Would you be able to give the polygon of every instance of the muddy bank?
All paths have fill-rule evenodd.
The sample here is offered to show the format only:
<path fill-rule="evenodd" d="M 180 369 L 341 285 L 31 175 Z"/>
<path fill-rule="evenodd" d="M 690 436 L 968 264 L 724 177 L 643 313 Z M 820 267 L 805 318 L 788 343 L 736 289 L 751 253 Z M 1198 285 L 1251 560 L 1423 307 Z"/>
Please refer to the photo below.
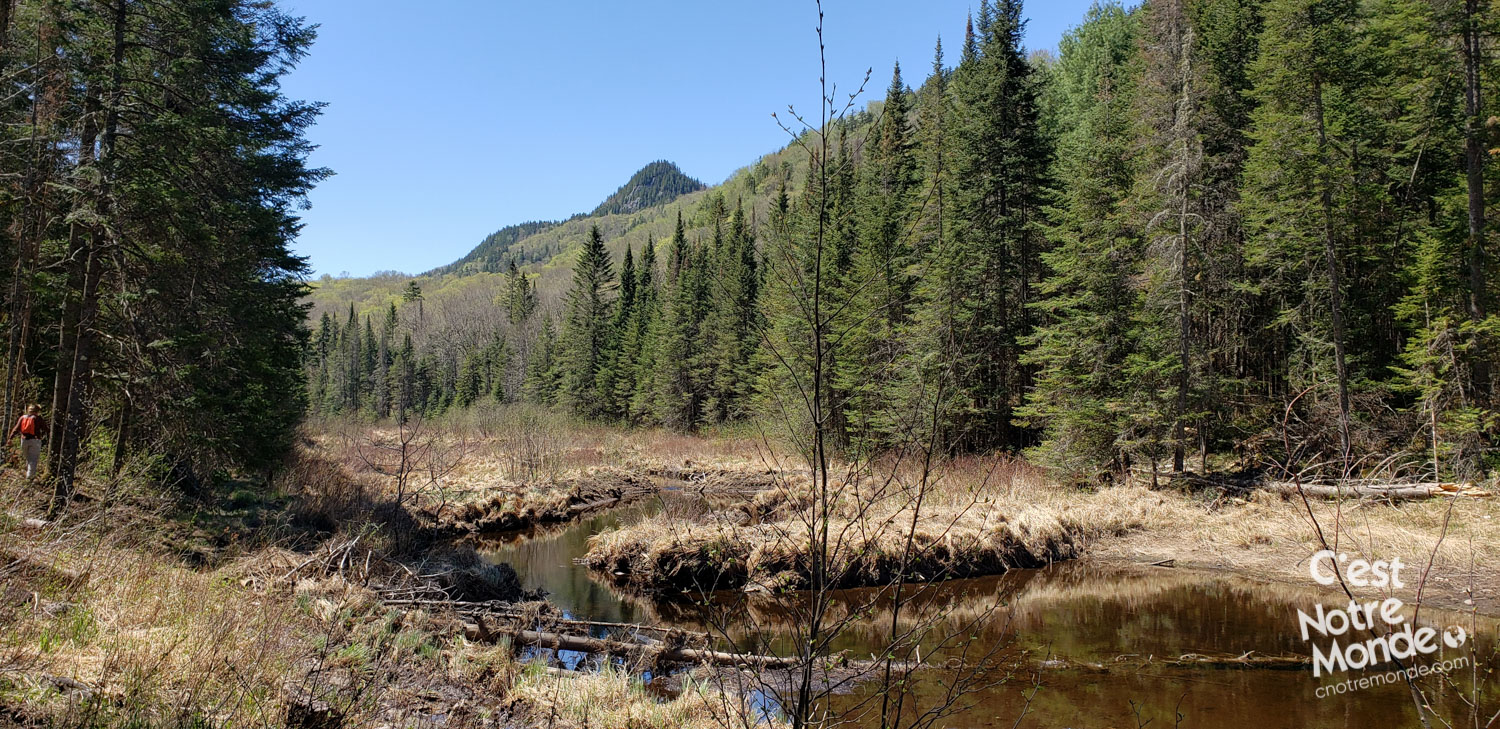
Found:
<path fill-rule="evenodd" d="M 570 521 L 585 513 L 616 506 L 658 492 L 659 484 L 644 473 L 617 471 L 599 471 L 586 475 L 503 492 L 481 500 L 425 509 L 424 514 L 436 533 L 449 536 L 509 531 Z"/>
<path fill-rule="evenodd" d="M 736 497 L 760 493 L 797 482 L 798 474 L 763 468 L 704 465 L 689 462 L 682 466 L 656 466 L 638 469 L 600 469 L 583 475 L 503 490 L 480 499 L 452 504 L 427 505 L 418 514 L 436 536 L 447 537 L 501 533 L 571 522 L 586 515 L 627 505 L 665 490 L 690 491 L 697 494 Z M 763 502 L 752 497 L 751 504 Z"/>
<path fill-rule="evenodd" d="M 732 512 L 738 516 L 717 515 L 700 523 L 677 523 L 659 516 L 593 537 L 582 563 L 619 586 L 641 591 L 790 590 L 806 588 L 812 575 L 807 523 L 796 519 L 739 524 L 744 512 Z M 1011 569 L 1040 567 L 1077 557 L 1084 542 L 1103 533 L 1098 526 L 1067 519 L 1017 521 L 988 513 L 959 520 L 926 520 L 910 533 L 890 527 L 899 520 L 883 519 L 867 524 L 837 523 L 830 530 L 839 537 L 831 552 L 829 578 L 834 587 L 847 588 L 889 584 L 899 577 L 911 582 L 928 582 L 999 574 Z"/>

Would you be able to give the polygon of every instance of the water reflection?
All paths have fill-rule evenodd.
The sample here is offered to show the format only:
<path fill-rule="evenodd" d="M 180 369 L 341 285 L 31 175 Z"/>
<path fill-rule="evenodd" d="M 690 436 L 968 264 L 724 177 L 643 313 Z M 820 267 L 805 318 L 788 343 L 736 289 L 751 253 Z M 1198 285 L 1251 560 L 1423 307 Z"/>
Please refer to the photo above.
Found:
<path fill-rule="evenodd" d="M 1379 686 L 1325 699 L 1315 697 L 1319 686 L 1375 673 L 1352 672 L 1315 680 L 1310 670 L 1222 669 L 1168 665 L 1183 654 L 1307 656 L 1312 648 L 1299 637 L 1295 611 L 1318 602 L 1335 607 L 1343 601 L 1332 595 L 1292 586 L 1165 568 L 1104 567 L 1082 563 L 1066 563 L 1039 570 L 1015 570 L 1004 575 L 920 586 L 899 630 L 926 622 L 934 628 L 924 642 L 923 656 L 936 663 L 946 655 L 941 642 L 956 633 L 971 636 L 977 646 L 1001 647 L 1010 667 L 1025 667 L 1016 679 L 970 698 L 968 708 L 948 724 L 957 727 L 1012 727 L 1025 710 L 1020 727 L 1127 727 L 1150 726 L 1275 728 L 1415 725 L 1416 715 L 1408 689 L 1401 684 Z M 599 581 L 574 560 L 586 552 L 588 537 L 661 510 L 664 502 L 657 500 L 592 517 L 563 528 L 511 535 L 486 547 L 487 558 L 513 564 L 528 588 L 541 589 L 569 616 L 592 620 L 670 625 L 726 636 L 733 648 L 788 653 L 797 611 L 774 597 L 736 592 L 648 599 L 624 594 Z M 868 589 L 841 592 L 832 612 L 864 610 L 833 646 L 858 657 L 884 650 L 891 623 L 888 598 Z M 1438 713 L 1451 721 L 1463 719 L 1467 677 L 1451 683 L 1429 680 L 1422 684 Z M 1477 639 L 1480 673 L 1495 666 L 1495 620 L 1481 619 Z M 920 673 L 916 688 L 918 704 L 936 699 L 942 672 Z M 1470 618 L 1423 609 L 1423 623 L 1469 625 Z M 1046 657 L 1066 658 L 1064 668 L 1040 669 Z M 1487 691 L 1480 704 L 1495 712 L 1495 692 Z M 875 689 L 834 700 L 852 705 Z M 1039 681 L 1041 690 L 1028 702 L 1033 680 Z"/>

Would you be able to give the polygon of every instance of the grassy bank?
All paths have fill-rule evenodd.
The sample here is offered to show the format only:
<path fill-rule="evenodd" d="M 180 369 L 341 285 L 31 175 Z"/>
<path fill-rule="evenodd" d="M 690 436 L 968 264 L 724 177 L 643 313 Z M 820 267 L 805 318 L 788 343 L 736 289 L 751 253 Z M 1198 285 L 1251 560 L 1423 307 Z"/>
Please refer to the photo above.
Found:
<path fill-rule="evenodd" d="M 831 535 L 830 570 L 844 586 L 887 584 L 902 563 L 909 565 L 906 578 L 919 581 L 974 576 L 1072 558 L 1141 563 L 1168 562 L 1179 566 L 1229 570 L 1260 577 L 1310 585 L 1306 558 L 1321 547 L 1313 519 L 1334 548 L 1371 559 L 1400 557 L 1410 566 L 1406 588 L 1391 592 L 1411 601 L 1419 588 L 1428 604 L 1500 614 L 1500 506 L 1491 498 L 1441 498 L 1401 503 L 1312 500 L 1310 510 L 1300 500 L 1267 493 L 1241 494 L 1149 488 L 1142 483 L 1092 488 L 1058 484 L 1043 470 L 1003 456 L 958 458 L 939 466 L 919 509 L 914 500 L 914 483 L 889 474 L 843 483 L 828 522 Z M 797 484 L 789 481 L 746 506 L 686 520 L 665 514 L 593 539 L 587 564 L 625 587 L 646 590 L 777 588 L 805 586 L 809 572 L 809 530 L 821 524 Z M 1418 572 L 1431 563 L 1429 578 L 1422 584 Z"/>
<path fill-rule="evenodd" d="M 134 479 L 81 481 L 80 498 L 55 522 L 39 523 L 47 495 L 9 470 L 0 472 L 0 495 L 10 506 L 0 523 L 0 723 L 28 726 L 534 726 L 598 726 L 601 705 L 643 727 L 705 727 L 710 704 L 722 709 L 734 702 L 703 687 L 664 703 L 623 672 L 594 676 L 555 675 L 519 661 L 508 647 L 467 641 L 460 622 L 438 606 L 430 611 L 387 608 L 380 599 L 392 594 L 514 599 L 521 597 L 513 571 L 479 561 L 472 552 L 435 539 L 413 511 L 391 504 L 389 474 L 347 468 L 315 447 L 283 470 L 273 486 L 229 482 L 200 494 L 165 493 Z"/>
<path fill-rule="evenodd" d="M 309 426 L 311 449 L 379 493 L 381 497 L 398 502 L 429 527 L 449 535 L 506 531 L 568 521 L 587 511 L 648 495 L 667 483 L 713 489 L 761 489 L 770 483 L 763 461 L 765 449 L 750 438 L 733 431 L 707 438 L 651 429 L 625 430 L 581 422 L 548 410 L 525 406 L 474 407 L 437 422 L 414 421 L 404 427 L 344 421 L 318 421 Z"/>
<path fill-rule="evenodd" d="M 825 524 L 830 533 L 829 570 L 837 587 L 884 585 L 899 576 L 916 581 L 940 580 L 999 573 L 1014 567 L 1034 567 L 1076 557 L 1088 543 L 1145 527 L 1154 518 L 1151 493 L 1141 488 L 1112 489 L 1089 497 L 1079 492 L 1043 488 L 1043 473 L 1019 461 L 1003 460 L 987 465 L 968 459 L 925 487 L 902 478 L 863 474 L 840 483 Z M 760 495 L 739 518 L 725 518 L 718 512 L 688 523 L 665 514 L 593 538 L 586 563 L 619 583 L 642 589 L 801 589 L 810 579 L 810 532 L 826 527 L 816 507 L 806 495 L 807 483 L 793 478 Z"/>

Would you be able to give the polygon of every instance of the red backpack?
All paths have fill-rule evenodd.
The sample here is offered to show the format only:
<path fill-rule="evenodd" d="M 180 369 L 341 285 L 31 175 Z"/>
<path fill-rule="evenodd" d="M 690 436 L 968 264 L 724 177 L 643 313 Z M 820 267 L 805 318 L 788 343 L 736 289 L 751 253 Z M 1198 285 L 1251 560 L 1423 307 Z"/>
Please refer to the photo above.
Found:
<path fill-rule="evenodd" d="M 25 415 L 21 417 L 19 425 L 21 434 L 27 439 L 39 437 L 39 417 L 32 415 Z"/>

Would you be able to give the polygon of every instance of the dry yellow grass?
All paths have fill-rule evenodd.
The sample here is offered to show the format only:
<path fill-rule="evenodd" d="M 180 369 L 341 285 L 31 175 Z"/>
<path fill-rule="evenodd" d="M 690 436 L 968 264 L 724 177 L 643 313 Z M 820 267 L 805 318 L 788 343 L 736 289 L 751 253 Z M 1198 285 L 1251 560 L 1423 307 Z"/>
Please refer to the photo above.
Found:
<path fill-rule="evenodd" d="M 754 715 L 754 710 L 743 698 L 721 691 L 713 681 L 699 682 L 686 678 L 678 695 L 664 701 L 653 697 L 641 683 L 619 669 L 610 667 L 596 673 L 570 673 L 550 671 L 534 665 L 524 670 L 516 682 L 514 694 L 529 705 L 529 719 L 536 725 L 583 729 L 587 727 L 627 727 L 644 729 L 719 729 L 728 726 L 743 726 L 745 715 Z M 762 725 L 770 729 L 779 729 L 783 724 L 768 717 Z"/>
<path fill-rule="evenodd" d="M 1076 556 L 1080 544 L 1140 528 L 1151 512 L 1139 505 L 1145 493 L 1143 489 L 1114 489 L 1089 499 L 1060 490 L 1043 489 L 1039 472 L 1018 462 L 1005 461 L 976 481 L 961 480 L 952 472 L 924 486 L 901 477 L 851 476 L 839 485 L 828 521 L 830 573 L 836 586 L 884 585 L 904 570 L 904 577 L 921 581 L 999 573 L 1013 567 L 1033 567 Z M 748 583 L 770 588 L 803 587 L 810 577 L 811 533 L 823 527 L 803 480 L 791 479 L 771 499 L 763 495 L 752 502 L 751 510 L 770 512 L 758 523 L 739 524 L 717 519 L 685 524 L 665 515 L 593 538 L 586 561 L 592 568 L 614 575 L 621 582 L 644 588 L 737 588 Z"/>
<path fill-rule="evenodd" d="M 686 435 L 657 429 L 626 430 L 578 422 L 553 412 L 522 405 L 476 407 L 437 421 L 413 422 L 407 428 L 330 420 L 312 422 L 307 430 L 314 452 L 336 464 L 374 494 L 392 496 L 400 491 L 411 509 L 457 529 L 514 529 L 566 514 L 565 509 L 624 479 L 669 478 L 682 474 L 745 473 L 765 470 L 759 452 L 767 450 L 750 439 L 731 434 L 712 437 Z"/>
<path fill-rule="evenodd" d="M 1139 483 L 1086 490 L 1054 483 L 1043 470 L 1006 457 L 963 457 L 942 465 L 936 472 L 911 536 L 921 558 L 909 576 L 918 579 L 948 578 L 1000 572 L 1009 567 L 1077 556 L 1116 561 L 1147 562 L 1174 559 L 1179 566 L 1227 569 L 1278 580 L 1307 583 L 1306 558 L 1322 547 L 1303 502 L 1261 492 L 1248 498 L 1151 488 Z M 618 582 L 644 588 L 736 587 L 748 582 L 775 586 L 804 584 L 807 566 L 809 514 L 804 484 L 788 483 L 783 494 L 762 494 L 752 507 L 773 512 L 763 522 L 750 524 L 708 519 L 686 524 L 663 515 L 594 539 L 588 558 L 591 568 L 614 574 Z M 1500 543 L 1500 506 L 1495 499 L 1461 497 L 1402 503 L 1311 501 L 1312 510 L 1331 547 L 1371 559 L 1400 557 L 1413 568 L 1403 598 L 1414 599 L 1420 570 L 1433 561 L 1423 597 L 1430 604 L 1497 612 L 1500 586 L 1496 545 Z M 831 526 L 835 544 L 831 562 L 849 585 L 889 582 L 912 524 L 911 474 L 901 473 L 893 482 L 868 476 L 841 490 Z"/>
<path fill-rule="evenodd" d="M 442 717 L 445 727 L 516 725 L 518 716 L 536 716 L 527 695 L 514 689 L 523 669 L 505 647 L 470 643 L 453 617 L 385 608 L 352 563 L 331 573 L 293 570 L 332 543 L 347 543 L 349 532 L 380 541 L 368 526 L 354 523 L 337 525 L 347 531 L 296 552 L 252 535 L 226 541 L 185 521 L 169 500 L 145 493 L 119 494 L 118 487 L 84 482 L 85 493 L 117 488 L 114 502 L 76 503 L 64 519 L 36 529 L 12 515 L 0 514 L 0 713 L 12 720 L 47 726 L 285 726 L 299 709 L 336 712 L 345 726 L 423 724 L 433 715 Z M 687 697 L 658 710 L 652 698 L 632 687 L 628 676 L 612 674 L 585 680 L 596 693 L 629 698 L 635 715 L 655 717 L 651 726 L 702 726 Z M 24 513 L 39 513 L 42 496 L 9 474 L 0 474 L 0 495 Z M 329 482 L 311 490 L 320 505 L 349 500 L 327 492 L 339 487 Z M 292 468 L 294 476 L 335 479 L 325 468 Z"/>
<path fill-rule="evenodd" d="M 51 724 L 113 724 L 137 720 L 156 725 L 186 724 L 196 717 L 215 723 L 273 724 L 279 717 L 283 681 L 308 653 L 317 624 L 292 601 L 244 591 L 226 570 L 196 570 L 140 543 L 142 524 L 119 525 L 119 532 L 75 524 L 38 530 L 12 524 L 0 534 L 0 551 L 6 564 L 5 603 L 0 610 L 0 662 L 6 670 L 0 681 L 0 701 L 20 700 L 29 712 L 40 712 Z M 100 516 L 122 520 L 120 509 Z"/>

